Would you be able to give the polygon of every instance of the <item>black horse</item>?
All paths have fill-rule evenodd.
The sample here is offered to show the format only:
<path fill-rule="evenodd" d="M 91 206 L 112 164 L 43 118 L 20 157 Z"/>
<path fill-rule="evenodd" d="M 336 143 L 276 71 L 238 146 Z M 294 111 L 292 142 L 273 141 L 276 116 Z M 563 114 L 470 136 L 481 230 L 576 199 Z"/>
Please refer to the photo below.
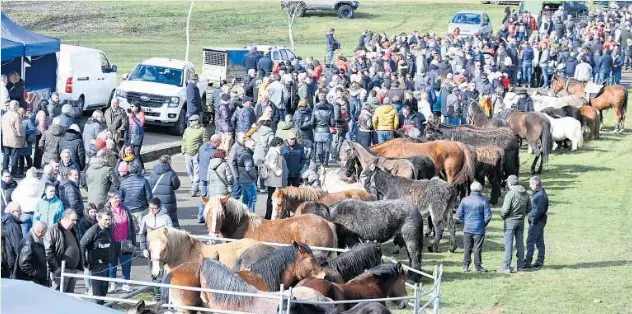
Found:
<path fill-rule="evenodd" d="M 341 283 L 345 283 L 363 273 L 365 270 L 370 269 L 382 263 L 382 254 L 381 243 L 370 241 L 355 245 L 346 252 L 340 254 L 334 258 L 329 258 L 328 255 L 321 251 L 314 251 L 314 257 L 315 263 L 323 267 L 327 275 L 324 279 L 334 282 Z"/>
<path fill-rule="evenodd" d="M 541 112 L 546 114 L 554 118 L 571 117 L 581 122 L 583 127 L 585 125 L 585 121 L 583 121 L 580 109 L 569 105 L 559 108 L 544 108 Z"/>
<path fill-rule="evenodd" d="M 435 174 L 435 167 L 434 163 L 431 158 L 421 155 L 416 156 L 412 156 L 404 158 L 412 163 L 414 168 L 415 174 L 415 179 L 431 179 Z M 357 156 L 351 156 L 347 162 L 344 168 L 346 177 L 351 177 L 355 174 L 357 176 L 362 173 L 363 169 L 361 164 Z M 397 158 L 385 158 L 388 159 L 399 159 Z"/>

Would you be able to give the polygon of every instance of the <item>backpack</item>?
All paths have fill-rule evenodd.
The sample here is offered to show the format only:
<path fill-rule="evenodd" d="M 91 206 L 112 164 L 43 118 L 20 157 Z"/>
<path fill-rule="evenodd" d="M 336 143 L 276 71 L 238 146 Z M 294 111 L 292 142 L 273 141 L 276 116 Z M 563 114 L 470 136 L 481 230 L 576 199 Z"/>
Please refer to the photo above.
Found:
<path fill-rule="evenodd" d="M 503 63 L 505 66 L 510 67 L 514 64 L 513 63 L 511 57 L 508 55 L 507 54 L 504 58 Z"/>

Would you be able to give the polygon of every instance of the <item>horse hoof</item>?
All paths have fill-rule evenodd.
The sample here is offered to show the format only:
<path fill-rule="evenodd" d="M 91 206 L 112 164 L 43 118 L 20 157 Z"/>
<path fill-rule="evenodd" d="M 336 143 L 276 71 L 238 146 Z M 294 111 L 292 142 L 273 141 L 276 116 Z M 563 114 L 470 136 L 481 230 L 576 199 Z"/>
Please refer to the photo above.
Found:
<path fill-rule="evenodd" d="M 433 246 L 429 246 L 427 247 L 428 251 L 429 252 L 433 252 Z"/>

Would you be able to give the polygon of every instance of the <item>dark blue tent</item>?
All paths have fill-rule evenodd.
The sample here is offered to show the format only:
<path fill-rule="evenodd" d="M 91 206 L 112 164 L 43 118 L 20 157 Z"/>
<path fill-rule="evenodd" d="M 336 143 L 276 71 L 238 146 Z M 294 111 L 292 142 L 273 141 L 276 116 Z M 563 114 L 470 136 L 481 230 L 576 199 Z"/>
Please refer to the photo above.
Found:
<path fill-rule="evenodd" d="M 13 71 L 23 74 L 27 90 L 38 90 L 47 89 L 52 92 L 56 90 L 57 60 L 56 54 L 60 49 L 60 40 L 34 33 L 17 25 L 2 12 L 1 17 L 2 57 L 2 66 L 1 73 L 7 74 Z M 14 44 L 22 45 L 18 49 Z M 26 67 L 25 62 L 31 66 Z M 24 67 L 25 73 L 21 72 Z"/>

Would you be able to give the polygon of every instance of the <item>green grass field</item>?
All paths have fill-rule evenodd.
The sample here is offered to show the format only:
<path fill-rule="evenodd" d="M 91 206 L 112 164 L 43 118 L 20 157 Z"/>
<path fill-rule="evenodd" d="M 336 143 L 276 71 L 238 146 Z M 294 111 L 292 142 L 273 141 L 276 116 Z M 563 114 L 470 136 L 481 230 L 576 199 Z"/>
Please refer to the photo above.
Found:
<path fill-rule="evenodd" d="M 545 234 L 547 249 L 546 267 L 542 271 L 504 275 L 495 273 L 503 258 L 502 223 L 495 207 L 493 220 L 489 226 L 483 254 L 484 264 L 492 272 L 481 275 L 461 272 L 462 247 L 454 254 L 447 253 L 447 240 L 442 241 L 441 254 L 423 253 L 424 270 L 430 271 L 437 262 L 445 265 L 442 306 L 444 313 L 632 313 L 628 302 L 632 294 L 632 163 L 632 137 L 625 135 L 605 135 L 599 141 L 590 141 L 577 152 L 559 152 L 553 154 L 542 176 L 551 201 L 549 222 Z M 35 31 L 61 38 L 62 42 L 103 49 L 120 69 L 120 73 L 129 72 L 137 62 L 152 56 L 183 58 L 185 49 L 184 26 L 189 2 L 115 2 L 31 3 L 8 2 L 2 9 L 20 24 Z M 361 31 L 367 28 L 390 34 L 415 30 L 443 33 L 452 14 L 461 9 L 475 9 L 489 12 L 495 25 L 499 24 L 503 7 L 483 5 L 476 3 L 463 4 L 362 1 L 356 20 L 340 20 L 332 14 L 321 13 L 298 19 L 295 29 L 296 52 L 303 56 L 311 55 L 319 59 L 324 58 L 324 33 L 333 26 L 345 54 L 350 54 Z M 227 46 L 238 47 L 250 44 L 279 44 L 289 46 L 285 17 L 277 1 L 255 2 L 196 2 L 193 13 L 191 59 L 197 67 L 201 67 L 201 46 Z M 532 156 L 522 153 L 521 183 L 526 184 Z M 614 115 L 610 111 L 606 116 L 606 126 L 613 127 Z M 392 250 L 389 245 L 384 245 L 387 254 Z"/>

